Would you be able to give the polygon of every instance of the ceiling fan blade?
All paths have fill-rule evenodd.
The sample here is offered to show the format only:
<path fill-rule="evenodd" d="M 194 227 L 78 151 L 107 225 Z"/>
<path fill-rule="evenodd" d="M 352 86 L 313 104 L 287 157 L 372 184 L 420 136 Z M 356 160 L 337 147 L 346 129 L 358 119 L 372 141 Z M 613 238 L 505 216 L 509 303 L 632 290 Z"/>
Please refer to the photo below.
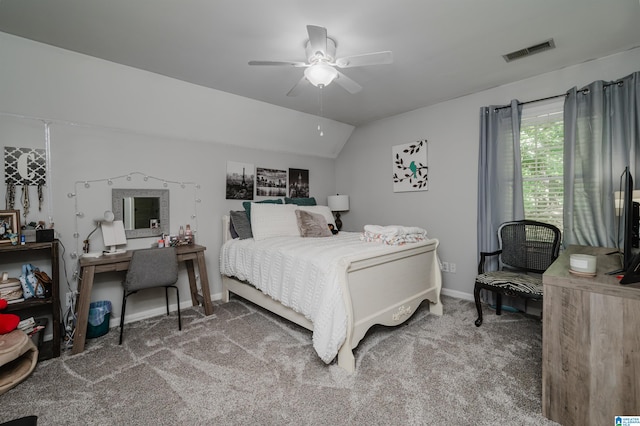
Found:
<path fill-rule="evenodd" d="M 290 90 L 286 95 L 291 97 L 299 95 L 302 90 L 308 83 L 307 79 L 303 76 Z"/>
<path fill-rule="evenodd" d="M 353 80 L 348 77 L 342 73 L 338 71 L 338 75 L 334 81 L 341 86 L 350 93 L 353 94 L 360 92 L 362 90 L 362 86 L 361 86 Z"/>
<path fill-rule="evenodd" d="M 282 66 L 303 67 L 308 66 L 308 64 L 304 62 L 282 61 L 249 61 L 248 64 L 251 65 Z"/>
<path fill-rule="evenodd" d="M 379 52 L 357 55 L 341 58 L 339 58 L 335 61 L 336 67 L 345 68 L 372 65 L 389 64 L 393 62 L 393 55 L 391 51 L 383 51 Z"/>
<path fill-rule="evenodd" d="M 327 32 L 326 28 L 312 25 L 307 25 L 307 29 L 309 37 L 309 44 L 313 55 L 319 52 L 324 56 L 326 56 L 327 48 Z"/>

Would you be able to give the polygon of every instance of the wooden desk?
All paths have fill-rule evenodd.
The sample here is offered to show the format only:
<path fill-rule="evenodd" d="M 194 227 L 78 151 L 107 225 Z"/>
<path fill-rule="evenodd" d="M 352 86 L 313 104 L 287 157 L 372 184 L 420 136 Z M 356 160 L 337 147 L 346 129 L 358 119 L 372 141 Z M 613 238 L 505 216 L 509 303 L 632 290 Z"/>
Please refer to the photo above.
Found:
<path fill-rule="evenodd" d="M 83 352 L 85 345 L 90 300 L 94 279 L 96 273 L 124 271 L 128 270 L 130 260 L 132 255 L 132 251 L 128 251 L 122 254 L 80 259 L 80 279 L 78 283 L 78 297 L 76 305 L 77 321 L 73 343 L 72 354 Z M 177 247 L 178 261 L 186 264 L 193 307 L 202 303 L 206 315 L 213 314 L 207 271 L 204 256 L 205 247 L 198 245 L 190 245 Z M 194 262 L 196 260 L 200 276 L 202 295 L 197 290 Z"/>
<path fill-rule="evenodd" d="M 605 273 L 620 268 L 619 255 L 606 255 L 614 249 L 578 246 L 570 246 L 543 275 L 544 296 L 543 309 L 542 398 L 542 410 L 544 416 L 563 425 L 599 425 L 613 424 L 615 416 L 640 415 L 640 316 L 640 284 L 621 285 L 616 277 Z M 596 277 L 581 277 L 569 273 L 569 258 L 570 254 L 588 254 L 597 256 Z"/>

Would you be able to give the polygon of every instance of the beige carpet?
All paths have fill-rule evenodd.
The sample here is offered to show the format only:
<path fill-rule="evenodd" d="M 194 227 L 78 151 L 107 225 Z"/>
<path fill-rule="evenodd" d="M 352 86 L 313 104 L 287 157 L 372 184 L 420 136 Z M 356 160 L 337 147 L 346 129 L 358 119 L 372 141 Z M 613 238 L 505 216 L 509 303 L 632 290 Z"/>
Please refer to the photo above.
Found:
<path fill-rule="evenodd" d="M 226 304 L 214 304 L 214 315 L 205 317 L 199 308 L 183 311 L 183 332 L 177 330 L 177 316 L 155 318 L 125 326 L 125 343 L 118 347 L 118 329 L 113 329 L 105 336 L 89 341 L 86 352 L 73 357 L 66 353 L 60 358 L 39 363 L 31 377 L 0 397 L 0 422 L 35 413 L 39 418 L 39 425 L 438 425 L 554 425 L 541 415 L 541 322 L 518 314 L 505 313 L 500 318 L 487 310 L 483 326 L 477 329 L 473 323 L 476 315 L 473 303 L 443 296 L 445 316 L 432 316 L 424 304 L 406 324 L 396 328 L 374 327 L 356 350 L 356 374 L 349 375 L 336 365 L 325 365 L 313 351 L 309 332 L 237 298 Z"/>

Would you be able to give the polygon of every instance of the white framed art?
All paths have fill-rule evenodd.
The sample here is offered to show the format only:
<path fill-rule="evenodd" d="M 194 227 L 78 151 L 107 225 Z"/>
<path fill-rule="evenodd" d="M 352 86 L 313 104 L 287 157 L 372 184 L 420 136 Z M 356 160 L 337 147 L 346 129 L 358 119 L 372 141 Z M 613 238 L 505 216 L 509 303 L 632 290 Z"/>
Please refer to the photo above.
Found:
<path fill-rule="evenodd" d="M 424 191 L 428 190 L 428 167 L 427 140 L 425 139 L 411 143 L 400 145 L 392 146 L 393 170 L 393 192 Z"/>

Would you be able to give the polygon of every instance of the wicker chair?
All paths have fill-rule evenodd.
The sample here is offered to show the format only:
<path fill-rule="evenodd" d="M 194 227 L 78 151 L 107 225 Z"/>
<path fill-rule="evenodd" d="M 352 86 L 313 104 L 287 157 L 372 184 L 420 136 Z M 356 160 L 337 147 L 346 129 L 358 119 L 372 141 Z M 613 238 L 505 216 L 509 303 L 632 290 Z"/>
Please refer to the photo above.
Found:
<path fill-rule="evenodd" d="M 480 297 L 480 291 L 484 289 L 494 292 L 496 296 L 496 315 L 501 315 L 502 305 L 502 295 L 521 297 L 526 300 L 541 300 L 543 296 L 543 289 L 541 275 L 557 258 L 559 254 L 561 235 L 560 231 L 556 226 L 531 220 L 523 220 L 503 223 L 498 230 L 500 249 L 491 253 L 481 252 L 479 265 L 474 290 L 474 296 L 478 314 L 475 325 L 479 327 L 483 321 Z M 485 272 L 485 261 L 492 256 L 499 256 L 499 271 Z"/>

